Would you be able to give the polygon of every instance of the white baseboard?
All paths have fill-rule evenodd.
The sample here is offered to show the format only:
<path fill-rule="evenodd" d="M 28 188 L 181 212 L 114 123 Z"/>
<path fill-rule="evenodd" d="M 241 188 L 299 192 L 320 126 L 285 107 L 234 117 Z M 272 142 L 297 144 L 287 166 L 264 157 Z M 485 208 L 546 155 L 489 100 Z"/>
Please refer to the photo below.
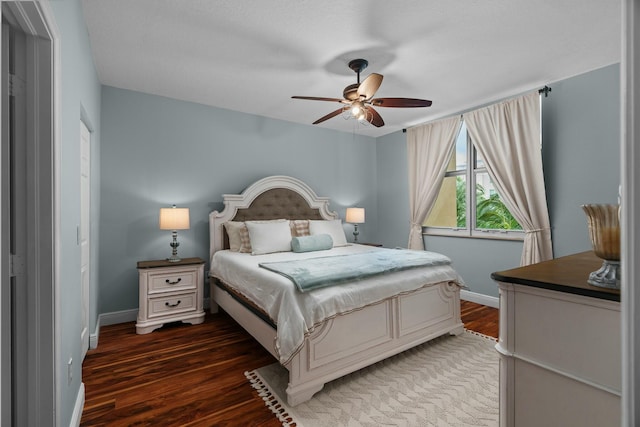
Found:
<path fill-rule="evenodd" d="M 103 313 L 99 315 L 98 323 L 106 326 L 115 324 L 131 322 L 136 321 L 138 313 L 138 309 L 131 309 L 129 310 L 124 310 L 115 312 L 107 313 Z"/>
<path fill-rule="evenodd" d="M 132 309 L 130 310 L 126 310 L 108 313 L 103 313 L 99 315 L 94 333 L 90 334 L 89 341 L 89 348 L 94 349 L 98 347 L 98 344 L 101 324 L 106 326 L 115 324 L 131 322 L 137 320 L 138 309 Z"/>
<path fill-rule="evenodd" d="M 98 317 L 96 327 L 94 333 L 90 334 L 89 341 L 89 349 L 93 349 L 97 348 L 98 344 L 98 338 L 99 338 L 101 319 L 99 315 Z"/>
<path fill-rule="evenodd" d="M 85 400 L 85 388 L 84 383 L 81 382 L 79 390 L 77 396 L 69 426 L 70 427 L 80 427 L 81 418 L 84 406 Z"/>
<path fill-rule="evenodd" d="M 499 298 L 497 297 L 488 296 L 483 294 L 476 293 L 465 290 L 460 290 L 460 298 L 464 300 L 469 301 L 488 306 L 495 308 L 499 308 Z"/>

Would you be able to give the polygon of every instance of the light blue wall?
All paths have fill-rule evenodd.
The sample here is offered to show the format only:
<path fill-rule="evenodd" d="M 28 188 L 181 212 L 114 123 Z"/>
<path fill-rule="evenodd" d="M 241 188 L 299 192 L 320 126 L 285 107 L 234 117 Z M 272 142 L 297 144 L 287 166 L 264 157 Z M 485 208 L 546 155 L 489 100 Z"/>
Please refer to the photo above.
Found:
<path fill-rule="evenodd" d="M 343 219 L 346 207 L 357 205 L 366 208 L 366 223 L 360 227 L 360 241 L 377 239 L 376 148 L 375 139 L 256 116 L 109 87 L 102 87 L 101 195 L 100 240 L 101 269 L 100 274 L 100 313 L 138 308 L 138 280 L 136 261 L 166 258 L 170 253 L 170 232 L 158 230 L 158 213 L 160 208 L 174 204 L 190 208 L 191 229 L 178 234 L 180 256 L 209 258 L 208 212 L 222 209 L 222 194 L 239 192 L 258 179 L 271 175 L 289 175 L 300 179 L 310 185 L 318 195 L 331 197 L 331 206 Z M 352 228 L 346 224 L 345 229 L 350 238 Z"/>
<path fill-rule="evenodd" d="M 109 87 L 101 87 L 96 76 L 79 0 L 50 1 L 61 36 L 60 185 L 59 318 L 58 377 L 66 379 L 68 359 L 74 358 L 73 382 L 57 384 L 61 402 L 60 424 L 68 426 L 81 383 L 80 347 L 80 253 L 75 234 L 80 221 L 80 196 L 79 121 L 84 117 L 92 131 L 92 222 L 91 331 L 95 331 L 97 314 L 138 308 L 136 261 L 168 256 L 170 235 L 157 229 L 158 208 L 175 204 L 191 207 L 192 229 L 180 233 L 180 255 L 208 258 L 208 212 L 221 207 L 221 194 L 238 192 L 257 179 L 274 174 L 292 175 L 308 183 L 320 196 L 331 196 L 333 209 L 343 216 L 346 207 L 356 205 L 367 208 L 367 222 L 360 227 L 360 241 L 378 241 L 389 247 L 405 246 L 408 238 L 408 206 L 405 133 L 399 132 L 375 139 L 233 112 Z M 545 171 L 556 256 L 589 249 L 585 218 L 578 206 L 583 203 L 615 202 L 619 178 L 619 69 L 616 65 L 552 84 L 551 97 L 543 99 L 544 152 Z M 521 243 L 430 237 L 426 239 L 427 248 L 449 254 L 472 291 L 495 296 L 498 291 L 488 277 L 492 271 L 513 267 L 519 262 Z"/>
<path fill-rule="evenodd" d="M 192 230 L 180 233 L 181 255 L 206 257 L 208 248 L 206 214 L 213 209 L 220 209 L 221 194 L 238 192 L 257 179 L 272 174 L 292 175 L 306 181 L 321 195 L 330 195 L 341 216 L 347 206 L 358 205 L 367 207 L 367 222 L 360 228 L 362 241 L 378 241 L 389 247 L 406 246 L 408 237 L 408 190 L 406 166 L 406 134 L 398 132 L 376 139 L 361 137 L 112 88 L 103 87 L 102 207 L 101 212 L 101 264 L 110 266 L 100 271 L 100 313 L 137 308 L 137 278 L 134 267 L 137 260 L 164 258 L 168 252 L 169 235 L 157 229 L 157 210 L 172 203 L 192 208 Z M 618 171 L 594 174 L 602 158 L 607 165 L 617 165 L 618 153 L 619 87 L 618 64 L 550 85 L 554 88 L 549 98 L 543 98 L 543 158 L 556 257 L 589 249 L 586 221 L 578 205 L 589 202 L 616 202 Z M 428 249 L 449 254 L 471 291 L 497 297 L 497 285 L 489 278 L 492 272 L 517 266 L 520 260 L 521 242 L 427 236 L 424 241 Z"/>
<path fill-rule="evenodd" d="M 77 242 L 77 228 L 80 223 L 80 123 L 81 117 L 88 121 L 92 131 L 92 163 L 93 171 L 91 208 L 92 266 L 90 298 L 91 302 L 91 331 L 95 328 L 97 316 L 97 277 L 99 262 L 97 247 L 99 240 L 98 232 L 100 193 L 100 173 L 98 161 L 100 148 L 100 104 L 101 88 L 95 69 L 79 0 L 50 1 L 61 37 L 60 44 L 60 108 L 59 112 L 60 136 L 60 199 L 59 270 L 58 275 L 60 282 L 58 298 L 60 305 L 57 309 L 60 322 L 58 326 L 61 336 L 57 350 L 59 357 L 58 376 L 61 380 L 57 385 L 61 403 L 60 425 L 69 425 L 81 382 L 81 347 L 80 343 L 81 323 L 80 248 Z M 67 384 L 67 362 L 73 358 L 73 380 Z"/>
<path fill-rule="evenodd" d="M 619 180 L 619 89 L 619 66 L 617 64 L 551 84 L 552 91 L 548 98 L 542 98 L 543 156 L 546 189 L 556 257 L 591 249 L 587 231 L 586 218 L 579 206 L 585 203 L 616 203 Z M 390 246 L 406 246 L 408 238 L 408 195 L 406 133 L 397 132 L 377 139 L 378 185 L 378 215 L 381 228 L 378 235 L 383 243 Z M 519 265 L 522 248 L 521 242 L 479 239 L 425 236 L 425 248 L 449 255 L 472 292 L 498 297 L 497 285 L 489 278 L 492 272 L 512 268 Z"/>
<path fill-rule="evenodd" d="M 543 128 L 543 157 L 547 187 L 548 204 L 554 242 L 554 255 L 557 257 L 590 249 L 586 217 L 580 206 L 591 203 L 616 203 L 620 181 L 620 68 L 617 64 L 553 84 L 551 93 L 548 98 L 543 98 L 542 118 Z"/>
<path fill-rule="evenodd" d="M 377 139 L 378 203 L 378 212 L 379 224 L 378 237 L 380 242 L 386 247 L 407 247 L 409 235 L 409 206 L 406 134 L 402 132 L 394 132 Z"/>

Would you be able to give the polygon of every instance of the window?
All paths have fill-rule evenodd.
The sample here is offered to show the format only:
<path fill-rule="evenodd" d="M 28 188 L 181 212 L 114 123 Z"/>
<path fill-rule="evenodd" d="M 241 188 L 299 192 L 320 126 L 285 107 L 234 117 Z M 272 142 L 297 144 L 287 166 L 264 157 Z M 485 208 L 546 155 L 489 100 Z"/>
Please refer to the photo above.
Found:
<path fill-rule="evenodd" d="M 523 233 L 521 227 L 505 206 L 491 181 L 483 160 L 474 147 L 463 121 L 456 141 L 455 148 L 449 161 L 444 180 L 433 208 L 423 225 L 426 234 L 511 239 L 523 239 Z"/>

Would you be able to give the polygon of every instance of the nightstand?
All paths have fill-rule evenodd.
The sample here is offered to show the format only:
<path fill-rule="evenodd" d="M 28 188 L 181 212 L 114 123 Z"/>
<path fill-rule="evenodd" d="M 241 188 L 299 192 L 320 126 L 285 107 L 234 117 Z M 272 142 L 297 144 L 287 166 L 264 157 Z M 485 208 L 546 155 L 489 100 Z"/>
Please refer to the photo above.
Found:
<path fill-rule="evenodd" d="M 186 258 L 176 262 L 170 262 L 165 260 L 141 261 L 136 264 L 139 274 L 139 309 L 136 326 L 136 333 L 141 334 L 149 333 L 162 326 L 166 323 L 180 321 L 192 324 L 203 323 L 205 314 L 203 308 L 204 268 L 204 261 L 199 258 Z"/>
<path fill-rule="evenodd" d="M 357 244 L 371 246 L 378 247 L 382 247 L 383 245 L 379 243 L 373 243 L 361 242 L 357 242 Z"/>

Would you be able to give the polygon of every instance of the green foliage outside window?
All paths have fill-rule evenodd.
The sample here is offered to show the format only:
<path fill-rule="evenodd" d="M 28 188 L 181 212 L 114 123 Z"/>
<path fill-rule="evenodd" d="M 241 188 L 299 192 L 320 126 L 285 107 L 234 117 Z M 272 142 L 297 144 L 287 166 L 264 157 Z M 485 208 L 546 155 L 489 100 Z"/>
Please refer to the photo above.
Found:
<path fill-rule="evenodd" d="M 485 189 L 477 183 L 476 188 L 476 200 L 478 200 L 476 208 L 476 229 L 483 229 L 506 230 L 522 230 L 521 226 L 511 214 L 502 201 L 497 193 L 487 196 Z M 457 226 L 462 228 L 466 227 L 466 183 L 461 177 L 457 177 L 456 182 L 457 214 Z"/>
<path fill-rule="evenodd" d="M 457 226 L 461 228 L 466 228 L 466 184 L 465 180 L 460 177 L 456 177 L 456 194 Z"/>

